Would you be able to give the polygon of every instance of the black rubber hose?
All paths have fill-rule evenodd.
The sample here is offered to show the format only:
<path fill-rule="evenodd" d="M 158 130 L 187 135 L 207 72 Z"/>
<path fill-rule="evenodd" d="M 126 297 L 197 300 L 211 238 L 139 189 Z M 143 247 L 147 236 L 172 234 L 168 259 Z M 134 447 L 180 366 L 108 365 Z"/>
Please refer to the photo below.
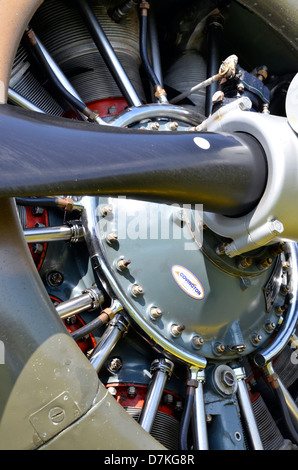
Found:
<path fill-rule="evenodd" d="M 220 17 L 211 17 L 208 23 L 208 52 L 207 73 L 207 77 L 211 77 L 218 73 L 220 65 L 220 46 L 222 41 L 223 27 L 223 19 Z M 218 82 L 214 82 L 206 88 L 206 97 L 205 112 L 206 116 L 209 116 L 212 110 L 212 98 L 214 94 L 218 88 Z"/>
<path fill-rule="evenodd" d="M 195 386 L 188 386 L 187 388 L 185 402 L 182 416 L 181 421 L 179 436 L 180 450 L 188 450 L 188 433 L 191 419 L 193 410 L 195 391 Z"/>
<path fill-rule="evenodd" d="M 77 341 L 78 340 L 89 334 L 94 330 L 98 328 L 104 324 L 104 321 L 98 316 L 79 329 L 71 333 L 72 338 Z"/>
<path fill-rule="evenodd" d="M 202 204 L 204 210 L 225 215 L 240 216 L 255 208 L 264 191 L 267 181 L 267 162 L 263 149 L 255 139 L 247 134 L 238 133 L 232 134 L 178 132 L 154 132 L 98 125 L 94 126 L 89 123 L 27 111 L 10 105 L 0 105 L 0 126 L 1 130 L 0 151 L 0 197 L 56 196 L 60 194 L 85 195 L 95 194 L 121 196 L 161 203 Z M 202 140 L 207 148 L 200 147 Z M 197 146 L 196 136 L 200 138 Z"/>
<path fill-rule="evenodd" d="M 283 420 L 283 422 L 286 427 L 288 434 L 288 438 L 291 439 L 292 443 L 298 445 L 298 434 L 291 418 L 284 396 L 280 387 L 279 385 L 278 387 L 273 389 L 279 405 L 280 410 L 282 414 Z"/>
<path fill-rule="evenodd" d="M 16 204 L 22 206 L 32 206 L 53 207 L 58 207 L 58 198 L 52 197 L 54 198 L 49 197 L 35 198 L 21 198 L 17 197 L 16 200 Z"/>

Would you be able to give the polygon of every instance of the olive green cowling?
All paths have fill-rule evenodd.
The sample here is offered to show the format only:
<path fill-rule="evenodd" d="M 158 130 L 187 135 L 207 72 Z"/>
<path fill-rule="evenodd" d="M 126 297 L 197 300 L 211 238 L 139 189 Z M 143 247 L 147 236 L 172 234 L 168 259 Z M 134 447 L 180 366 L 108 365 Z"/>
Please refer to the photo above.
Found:
<path fill-rule="evenodd" d="M 34 449 L 38 448 L 57 449 L 162 449 L 160 445 L 135 422 L 129 417 L 125 411 L 107 391 L 98 378 L 94 369 L 66 330 L 50 301 L 36 269 L 25 241 L 13 199 L 2 199 L 0 207 L 0 295 L 1 341 L 4 346 L 4 357 L 0 366 L 0 449 Z"/>

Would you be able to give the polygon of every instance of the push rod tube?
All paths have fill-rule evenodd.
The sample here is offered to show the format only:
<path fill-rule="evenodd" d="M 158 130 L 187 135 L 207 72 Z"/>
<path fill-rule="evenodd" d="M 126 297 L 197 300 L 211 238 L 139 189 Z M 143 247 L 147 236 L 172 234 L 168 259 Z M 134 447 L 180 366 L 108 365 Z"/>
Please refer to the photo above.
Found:
<path fill-rule="evenodd" d="M 245 373 L 244 368 L 241 367 L 234 369 L 236 376 L 238 384 L 237 393 L 238 398 L 242 416 L 247 430 L 249 439 L 253 450 L 263 450 L 263 446 L 254 414 L 251 403 L 245 380 L 246 376 Z"/>
<path fill-rule="evenodd" d="M 106 64 L 114 78 L 119 88 L 126 100 L 129 106 L 139 106 L 142 104 L 135 90 L 130 81 L 106 35 L 104 32 L 87 0 L 76 0 L 76 4 L 81 15 L 84 20 L 95 43 Z"/>
<path fill-rule="evenodd" d="M 208 450 L 209 448 L 207 428 L 205 407 L 204 400 L 203 386 L 205 382 L 205 373 L 204 369 L 197 369 L 195 372 L 196 376 L 197 384 L 195 391 L 194 401 L 193 420 L 194 447 L 197 450 Z"/>
<path fill-rule="evenodd" d="M 116 345 L 122 336 L 128 331 L 129 323 L 121 312 L 119 311 L 122 310 L 122 306 L 120 305 L 115 305 L 115 311 L 118 310 L 113 320 L 109 324 L 106 330 L 101 338 L 99 342 L 96 346 L 90 358 L 90 362 L 98 374 L 101 369 L 106 361 L 109 355 Z"/>
<path fill-rule="evenodd" d="M 153 374 L 153 378 L 149 385 L 149 387 L 139 420 L 139 423 L 143 429 L 149 432 L 151 431 L 155 417 L 157 413 L 166 382 L 171 376 L 173 371 L 174 365 L 171 361 L 165 358 L 155 360 L 151 365 L 151 369 L 150 370 Z"/>
<path fill-rule="evenodd" d="M 157 132 L 114 128 L 34 113 L 8 105 L 0 105 L 0 124 L 2 132 L 0 146 L 0 196 L 32 196 L 66 194 L 97 194 L 122 196 L 155 202 L 190 204 L 203 204 L 206 211 L 235 216 L 243 215 L 255 208 L 264 191 L 267 181 L 267 163 L 263 149 L 253 137 L 242 133 L 233 134 L 182 132 Z"/>
<path fill-rule="evenodd" d="M 101 291 L 98 288 L 94 287 L 85 290 L 82 294 L 74 297 L 66 301 L 62 302 L 56 306 L 56 310 L 60 318 L 63 319 L 82 313 L 82 312 L 94 310 L 100 306 L 104 302 L 104 297 Z"/>
<path fill-rule="evenodd" d="M 24 234 L 25 238 L 28 243 L 42 243 L 54 241 L 70 241 L 74 242 L 79 240 L 83 235 L 83 230 L 80 224 L 73 224 L 71 225 L 67 225 L 51 227 L 32 228 L 24 229 Z"/>

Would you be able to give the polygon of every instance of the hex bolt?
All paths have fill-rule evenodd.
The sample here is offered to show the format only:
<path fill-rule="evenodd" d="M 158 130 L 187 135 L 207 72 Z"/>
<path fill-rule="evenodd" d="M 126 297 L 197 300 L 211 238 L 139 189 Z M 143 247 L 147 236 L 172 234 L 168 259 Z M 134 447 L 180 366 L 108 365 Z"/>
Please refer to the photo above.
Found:
<path fill-rule="evenodd" d="M 160 127 L 158 122 L 152 122 L 150 125 L 150 129 L 153 130 L 158 130 L 159 128 Z"/>
<path fill-rule="evenodd" d="M 282 242 L 280 243 L 276 246 L 272 246 L 271 251 L 272 255 L 275 256 L 284 252 L 285 250 L 285 246 L 286 246 L 285 242 Z"/>
<path fill-rule="evenodd" d="M 283 263 L 282 261 L 282 267 L 284 271 L 288 270 L 290 266 L 290 263 L 288 261 L 284 261 Z"/>
<path fill-rule="evenodd" d="M 120 271 L 122 271 L 126 269 L 128 267 L 131 262 L 131 260 L 129 259 L 122 259 L 118 261 L 117 266 Z"/>
<path fill-rule="evenodd" d="M 172 394 L 168 393 L 166 393 L 163 398 L 163 402 L 168 405 L 172 405 L 174 401 L 174 398 Z"/>
<path fill-rule="evenodd" d="M 127 394 L 129 398 L 133 398 L 137 395 L 137 391 L 135 386 L 128 386 L 127 390 Z"/>
<path fill-rule="evenodd" d="M 194 336 L 192 339 L 193 346 L 197 348 L 199 348 L 203 346 L 204 342 L 204 341 L 203 337 L 199 336 Z"/>
<path fill-rule="evenodd" d="M 249 257 L 244 257 L 246 258 L 241 258 L 238 264 L 238 267 L 241 268 L 245 269 L 249 267 L 249 265 L 250 267 L 253 261 L 253 259 Z"/>
<path fill-rule="evenodd" d="M 282 285 L 280 288 L 280 293 L 284 295 L 288 294 L 290 289 L 289 288 L 287 285 Z"/>
<path fill-rule="evenodd" d="M 179 125 L 176 121 L 172 121 L 174 122 L 170 122 L 169 126 L 170 130 L 174 131 L 177 130 L 177 129 Z"/>
<path fill-rule="evenodd" d="M 36 206 L 32 208 L 32 214 L 37 217 L 42 216 L 44 212 L 44 208 L 37 206 Z"/>
<path fill-rule="evenodd" d="M 218 354 L 222 354 L 225 350 L 226 349 L 224 344 L 220 343 L 218 344 L 216 344 L 214 348 L 215 352 Z"/>
<path fill-rule="evenodd" d="M 275 311 L 277 315 L 281 315 L 286 311 L 287 307 L 286 305 L 282 305 L 284 306 L 280 306 L 276 307 Z"/>
<path fill-rule="evenodd" d="M 32 246 L 32 253 L 36 254 L 37 255 L 41 254 L 42 253 L 44 248 L 43 244 L 39 243 L 34 243 Z"/>
<path fill-rule="evenodd" d="M 111 205 L 108 205 L 104 206 L 101 210 L 101 212 L 103 216 L 107 216 L 108 214 L 112 212 L 113 208 Z"/>
<path fill-rule="evenodd" d="M 215 250 L 217 255 L 221 256 L 225 254 L 226 252 L 226 248 L 228 244 L 226 243 L 222 243 L 221 245 L 217 246 Z"/>
<path fill-rule="evenodd" d="M 274 322 L 269 322 L 271 321 L 267 322 L 266 321 L 265 328 L 268 332 L 274 331 L 273 330 L 275 329 L 276 325 Z"/>
<path fill-rule="evenodd" d="M 176 401 L 175 405 L 174 407 L 175 411 L 180 412 L 183 410 L 183 405 L 182 401 L 178 401 L 180 400 Z"/>
<path fill-rule="evenodd" d="M 134 285 L 131 290 L 133 295 L 135 296 L 139 296 L 139 295 L 143 294 L 143 288 L 139 285 Z"/>
<path fill-rule="evenodd" d="M 108 234 L 106 238 L 109 243 L 113 243 L 117 241 L 118 239 L 118 235 L 116 234 L 118 233 L 112 232 Z"/>
<path fill-rule="evenodd" d="M 181 335 L 182 333 L 185 329 L 185 325 L 179 325 L 175 324 L 171 326 L 171 331 L 172 335 L 176 337 Z"/>
<path fill-rule="evenodd" d="M 273 261 L 272 258 L 266 258 L 259 263 L 259 267 L 260 269 L 264 269 L 268 267 L 272 264 Z"/>
<path fill-rule="evenodd" d="M 150 314 L 151 318 L 155 320 L 161 317 L 162 315 L 162 310 L 160 308 L 156 307 L 152 307 L 150 310 Z"/>
<path fill-rule="evenodd" d="M 258 344 L 262 341 L 262 336 L 257 334 L 255 334 L 252 336 L 252 340 L 253 344 L 257 345 Z"/>
<path fill-rule="evenodd" d="M 240 81 L 237 85 L 237 89 L 239 92 L 243 92 L 244 90 L 244 84 L 241 82 Z"/>

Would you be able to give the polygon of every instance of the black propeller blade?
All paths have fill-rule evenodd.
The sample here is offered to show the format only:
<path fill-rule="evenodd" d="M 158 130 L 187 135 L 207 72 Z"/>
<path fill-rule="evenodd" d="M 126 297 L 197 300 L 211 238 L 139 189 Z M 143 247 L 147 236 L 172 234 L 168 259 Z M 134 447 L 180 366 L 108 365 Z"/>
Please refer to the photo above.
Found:
<path fill-rule="evenodd" d="M 194 204 L 204 204 L 204 210 L 232 216 L 242 215 L 254 208 L 261 197 L 265 188 L 267 179 L 267 167 L 265 155 L 261 147 L 253 137 L 239 133 L 232 135 L 215 133 L 171 132 L 155 132 L 104 126 L 31 112 L 9 105 L 0 105 L 0 196 L 78 195 L 83 194 L 124 195 L 131 198 L 169 203 Z"/>

